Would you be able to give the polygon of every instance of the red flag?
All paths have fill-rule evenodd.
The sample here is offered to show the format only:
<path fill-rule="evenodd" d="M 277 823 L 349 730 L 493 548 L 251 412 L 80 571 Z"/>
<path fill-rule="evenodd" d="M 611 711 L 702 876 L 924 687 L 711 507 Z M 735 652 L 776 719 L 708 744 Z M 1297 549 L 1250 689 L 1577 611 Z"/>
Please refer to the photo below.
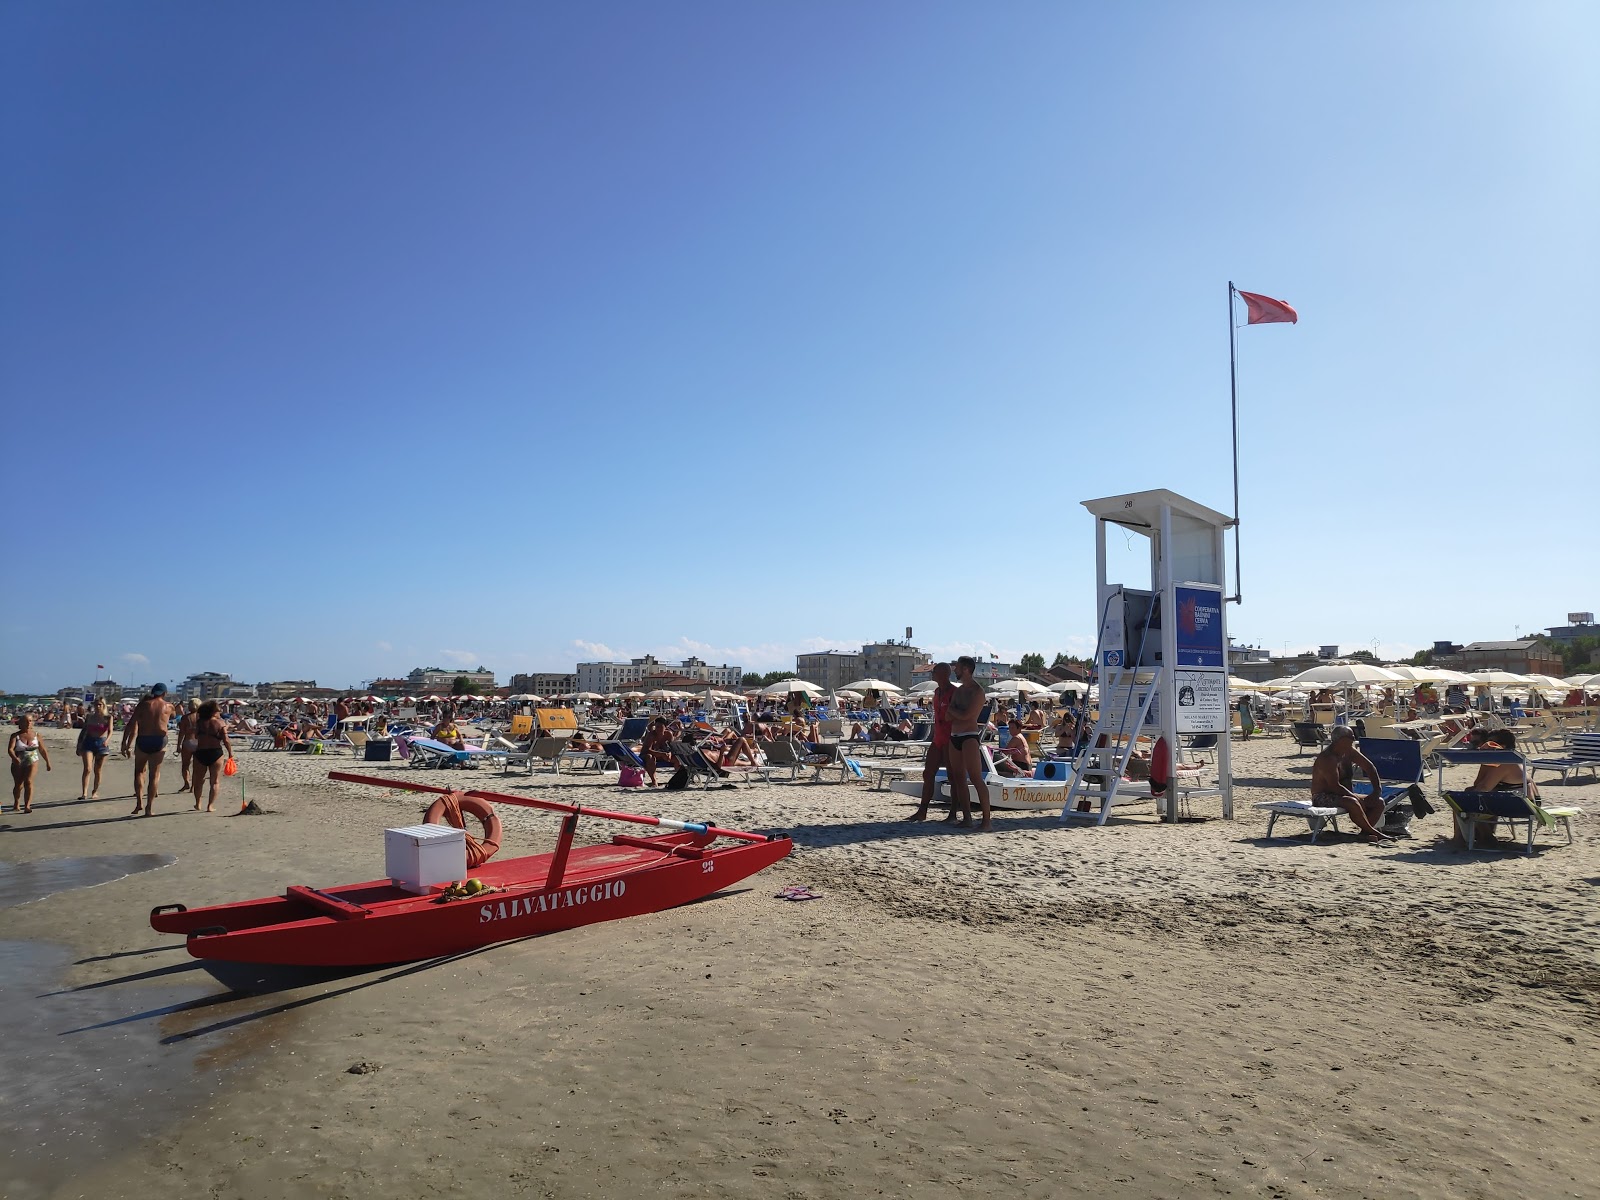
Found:
<path fill-rule="evenodd" d="M 103 664 L 97 664 L 97 669 L 105 669 L 105 665 Z"/>
<path fill-rule="evenodd" d="M 1237 293 L 1246 303 L 1248 310 L 1247 324 L 1274 323 L 1297 323 L 1297 311 L 1285 302 L 1263 295 L 1241 291 Z"/>

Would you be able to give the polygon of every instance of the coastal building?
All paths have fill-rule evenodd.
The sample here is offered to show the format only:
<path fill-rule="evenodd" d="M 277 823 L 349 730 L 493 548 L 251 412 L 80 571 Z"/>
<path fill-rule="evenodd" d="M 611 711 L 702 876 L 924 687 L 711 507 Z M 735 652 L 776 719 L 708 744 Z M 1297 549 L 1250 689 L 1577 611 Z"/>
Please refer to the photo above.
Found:
<path fill-rule="evenodd" d="M 881 642 L 864 644 L 859 652 L 833 650 L 796 654 L 796 675 L 829 691 L 863 678 L 878 678 L 907 689 L 919 680 L 918 670 L 922 670 L 923 679 L 930 664 L 927 653 L 906 640 L 887 639 Z"/>
<path fill-rule="evenodd" d="M 229 689 L 235 686 L 230 674 L 214 672 L 200 672 L 191 675 L 177 685 L 175 691 L 179 700 L 185 703 L 191 699 L 207 700 L 227 698 L 230 694 Z M 250 694 L 254 695 L 254 689 L 249 687 Z"/>
<path fill-rule="evenodd" d="M 258 698 L 268 700 L 283 700 L 298 696 L 309 696 L 320 691 L 315 680 L 285 680 L 255 685 Z"/>
<path fill-rule="evenodd" d="M 514 674 L 511 678 L 509 688 L 511 694 L 533 694 L 547 698 L 579 692 L 576 673 L 542 672 Z"/>
<path fill-rule="evenodd" d="M 985 687 L 1017 677 L 1015 665 L 988 658 L 977 657 L 973 675 L 974 680 Z M 912 673 L 910 687 L 931 679 L 933 661 L 924 661 L 917 664 Z M 888 679 L 887 676 L 874 676 Z"/>
<path fill-rule="evenodd" d="M 714 666 L 692 656 L 677 664 L 665 664 L 649 654 L 625 662 L 592 662 L 575 664 L 575 691 L 603 694 L 632 690 L 646 678 L 668 676 L 729 689 L 738 688 L 742 675 L 741 667 L 728 665 Z"/>
<path fill-rule="evenodd" d="M 409 693 L 414 695 L 449 694 L 458 678 L 464 678 L 482 694 L 496 689 L 494 673 L 480 665 L 477 670 L 447 669 L 435 667 L 422 667 L 414 669 L 407 675 L 406 686 Z"/>
<path fill-rule="evenodd" d="M 1534 638 L 1505 641 L 1485 641 L 1468 643 L 1456 653 L 1442 658 L 1435 656 L 1433 665 L 1466 672 L 1493 669 L 1522 674 L 1544 674 L 1560 677 L 1564 669 L 1561 657 L 1554 648 Z"/>
<path fill-rule="evenodd" d="M 371 679 L 366 686 L 370 693 L 385 698 L 407 694 L 408 682 L 405 678 L 391 678 Z"/>
<path fill-rule="evenodd" d="M 1549 626 L 1546 633 L 1550 639 L 1564 644 L 1574 642 L 1582 638 L 1591 638 L 1600 637 L 1600 626 L 1595 623 L 1594 612 L 1577 612 L 1567 614 L 1567 624 Z"/>

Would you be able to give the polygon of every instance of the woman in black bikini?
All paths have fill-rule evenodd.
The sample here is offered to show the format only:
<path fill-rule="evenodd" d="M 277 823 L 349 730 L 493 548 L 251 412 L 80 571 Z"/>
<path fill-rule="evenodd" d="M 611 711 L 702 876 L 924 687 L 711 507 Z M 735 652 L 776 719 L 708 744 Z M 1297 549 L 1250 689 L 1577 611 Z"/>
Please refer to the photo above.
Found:
<path fill-rule="evenodd" d="M 216 798 L 224 754 L 232 758 L 233 752 L 226 725 L 218 715 L 218 704 L 214 701 L 205 701 L 196 713 L 194 729 L 197 743 L 191 768 L 192 787 L 195 797 L 195 810 L 199 810 L 203 788 L 209 776 L 209 794 L 205 811 L 211 812 Z"/>

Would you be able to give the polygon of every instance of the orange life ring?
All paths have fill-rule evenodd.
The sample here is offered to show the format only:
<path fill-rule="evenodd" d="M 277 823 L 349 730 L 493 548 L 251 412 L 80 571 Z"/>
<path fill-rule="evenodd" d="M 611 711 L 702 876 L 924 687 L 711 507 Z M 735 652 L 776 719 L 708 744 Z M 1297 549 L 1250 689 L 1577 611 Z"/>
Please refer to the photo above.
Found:
<path fill-rule="evenodd" d="M 465 831 L 468 869 L 476 868 L 491 859 L 499 848 L 503 831 L 501 821 L 492 805 L 485 800 L 456 791 L 451 791 L 442 796 L 429 807 L 424 819 L 428 824 L 448 824 Z M 466 830 L 464 814 L 470 814 L 478 819 L 483 828 L 483 836 L 479 839 Z"/>

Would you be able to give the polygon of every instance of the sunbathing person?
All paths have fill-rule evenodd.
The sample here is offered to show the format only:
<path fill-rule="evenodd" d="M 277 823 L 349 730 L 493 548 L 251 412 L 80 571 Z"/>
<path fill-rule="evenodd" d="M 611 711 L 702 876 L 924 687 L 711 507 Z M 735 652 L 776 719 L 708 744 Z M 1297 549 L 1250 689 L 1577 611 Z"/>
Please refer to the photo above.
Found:
<path fill-rule="evenodd" d="M 1349 726 L 1337 725 L 1329 729 L 1329 745 L 1319 753 L 1313 765 L 1311 785 L 1312 803 L 1319 807 L 1336 808 L 1346 813 L 1363 832 L 1365 841 L 1375 844 L 1386 844 L 1394 840 L 1377 829 L 1384 812 L 1381 778 L 1375 766 L 1358 750 L 1354 731 Z M 1368 795 L 1355 794 L 1349 786 L 1358 765 L 1371 781 L 1372 793 Z"/>
<path fill-rule="evenodd" d="M 1022 722 L 1022 728 L 1026 730 L 1043 730 L 1046 726 L 1046 719 L 1038 701 L 1029 702 L 1028 710 Z"/>
<path fill-rule="evenodd" d="M 455 717 L 453 710 L 446 708 L 443 713 L 439 722 L 433 729 L 431 735 L 433 739 L 448 745 L 457 750 L 462 750 L 466 748 L 463 736 L 456 724 Z"/>
<path fill-rule="evenodd" d="M 1523 767 L 1518 763 L 1482 764 L 1469 790 L 1476 792 L 1513 792 L 1526 795 L 1529 799 L 1538 800 L 1538 791 L 1531 781 L 1527 781 L 1525 793 Z M 1486 732 L 1477 740 L 1476 749 L 1491 751 L 1515 751 L 1516 741 L 1514 733 L 1508 729 L 1499 729 Z M 1495 834 L 1498 818 L 1487 815 L 1478 815 L 1471 818 L 1475 821 L 1474 844 L 1502 841 Z M 1460 816 L 1453 814 L 1454 830 L 1452 845 L 1464 849 L 1466 842 Z"/>
<path fill-rule="evenodd" d="M 1005 746 L 999 748 L 994 757 L 995 770 L 1000 774 L 1009 777 L 1030 777 L 1034 768 L 1022 721 L 1013 718 L 1007 723 L 1011 735 Z"/>

